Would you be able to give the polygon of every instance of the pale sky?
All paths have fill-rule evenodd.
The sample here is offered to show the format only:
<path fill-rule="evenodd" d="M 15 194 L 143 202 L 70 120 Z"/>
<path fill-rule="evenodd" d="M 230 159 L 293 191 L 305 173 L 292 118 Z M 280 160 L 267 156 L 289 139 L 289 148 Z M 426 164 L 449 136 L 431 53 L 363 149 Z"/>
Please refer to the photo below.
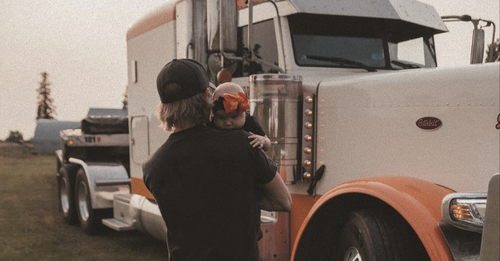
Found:
<path fill-rule="evenodd" d="M 26 140 L 33 137 L 36 125 L 37 89 L 41 80 L 41 72 L 46 71 L 49 75 L 56 113 L 55 118 L 62 121 L 79 121 L 86 116 L 89 108 L 121 108 L 127 83 L 126 40 L 126 33 L 130 25 L 165 2 L 160 0 L 42 0 L 0 0 L 0 76 L 1 93 L 0 98 L 0 140 L 6 139 L 10 131 L 20 130 Z M 444 67 L 468 65 L 470 57 L 470 45 L 472 34 L 472 23 L 456 23 L 446 23 L 451 32 L 435 37 L 439 65 Z M 468 14 L 476 18 L 481 18 L 494 21 L 497 27 L 495 39 L 499 37 L 499 0 L 420 0 L 434 6 L 440 15 L 457 15 Z M 486 43 L 491 41 L 491 28 L 486 28 Z"/>

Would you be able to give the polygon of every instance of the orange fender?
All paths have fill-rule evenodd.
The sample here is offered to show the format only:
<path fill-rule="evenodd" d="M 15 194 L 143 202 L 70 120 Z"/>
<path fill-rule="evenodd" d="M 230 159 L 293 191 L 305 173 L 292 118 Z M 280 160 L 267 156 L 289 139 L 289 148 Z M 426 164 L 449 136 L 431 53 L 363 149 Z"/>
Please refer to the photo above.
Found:
<path fill-rule="evenodd" d="M 296 251 L 302 235 L 307 228 L 308 223 L 322 205 L 334 198 L 341 195 L 352 193 L 369 195 L 386 203 L 396 210 L 407 221 L 417 234 L 425 248 L 431 260 L 450 261 L 454 260 L 450 251 L 447 243 L 438 225 L 438 221 L 442 220 L 441 213 L 441 203 L 444 196 L 455 191 L 430 182 L 410 177 L 388 176 L 375 177 L 351 181 L 337 186 L 333 188 L 323 195 L 314 205 L 305 219 L 300 228 L 294 243 L 291 260 L 295 259 Z"/>

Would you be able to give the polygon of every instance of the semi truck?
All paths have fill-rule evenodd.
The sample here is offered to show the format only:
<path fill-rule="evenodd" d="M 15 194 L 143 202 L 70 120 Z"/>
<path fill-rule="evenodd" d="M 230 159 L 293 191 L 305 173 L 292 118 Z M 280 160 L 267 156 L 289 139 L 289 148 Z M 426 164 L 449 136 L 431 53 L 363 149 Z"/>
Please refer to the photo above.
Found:
<path fill-rule="evenodd" d="M 142 162 L 170 136 L 161 127 L 156 115 L 159 99 L 156 88 L 156 77 L 161 68 L 172 59 L 190 58 L 198 61 L 205 67 L 213 86 L 232 80 L 243 87 L 250 100 L 250 114 L 255 115 L 273 144 L 266 154 L 275 161 L 292 196 L 293 206 L 290 213 L 262 211 L 261 223 L 263 237 L 259 242 L 261 260 L 479 260 L 498 260 L 498 211 L 500 159 L 500 104 L 499 62 L 439 69 L 436 53 L 442 46 L 434 42 L 434 35 L 448 32 L 445 23 L 432 6 L 415 1 L 375 0 L 368 1 L 286 0 L 280 1 L 170 0 L 162 7 L 133 24 L 127 32 L 128 78 L 128 127 L 126 131 L 118 131 L 112 127 L 61 131 L 63 148 L 57 151 L 57 174 L 60 208 L 67 224 L 79 224 L 87 234 L 97 233 L 104 224 L 118 231 L 137 229 L 165 241 L 167 230 L 154 199 L 143 183 Z M 115 126 L 117 120 L 109 119 L 87 119 L 85 125 Z M 482 60 L 482 49 L 472 47 L 471 63 Z M 474 43 L 480 42 L 485 32 L 475 34 Z"/>

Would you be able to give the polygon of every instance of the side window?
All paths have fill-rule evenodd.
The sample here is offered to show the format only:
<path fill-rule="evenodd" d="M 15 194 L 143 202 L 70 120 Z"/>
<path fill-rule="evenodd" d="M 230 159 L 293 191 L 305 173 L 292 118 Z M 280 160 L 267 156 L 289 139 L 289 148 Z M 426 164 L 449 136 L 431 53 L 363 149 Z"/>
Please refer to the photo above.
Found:
<path fill-rule="evenodd" d="M 253 45 L 251 49 L 254 55 L 258 58 L 274 64 L 278 66 L 278 52 L 275 31 L 274 22 L 272 19 L 253 24 Z M 250 62 L 244 61 L 242 62 L 238 62 L 238 66 L 232 77 L 242 77 L 260 73 L 275 73 L 277 71 L 268 66 L 260 64 L 256 62 Z M 248 26 L 238 28 L 238 50 L 236 55 L 242 57 L 249 55 L 248 38 Z"/>

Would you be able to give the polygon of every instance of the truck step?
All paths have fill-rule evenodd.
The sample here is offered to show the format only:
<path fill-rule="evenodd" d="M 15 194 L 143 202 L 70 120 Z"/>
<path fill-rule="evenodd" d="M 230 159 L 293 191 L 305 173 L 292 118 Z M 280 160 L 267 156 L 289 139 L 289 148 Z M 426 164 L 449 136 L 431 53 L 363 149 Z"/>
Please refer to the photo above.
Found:
<path fill-rule="evenodd" d="M 130 224 L 128 224 L 114 218 L 110 218 L 108 219 L 103 219 L 102 222 L 104 225 L 109 227 L 117 231 L 123 231 L 133 230 L 137 229 L 135 228 Z"/>

